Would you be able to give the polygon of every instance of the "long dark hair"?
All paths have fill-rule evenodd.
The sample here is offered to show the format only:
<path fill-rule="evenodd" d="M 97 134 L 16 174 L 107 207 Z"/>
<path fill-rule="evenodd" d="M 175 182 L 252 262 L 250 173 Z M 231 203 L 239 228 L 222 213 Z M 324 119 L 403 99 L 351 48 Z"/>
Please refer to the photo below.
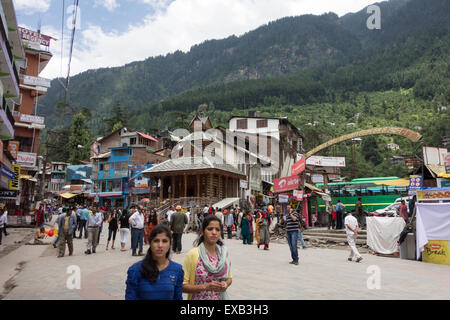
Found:
<path fill-rule="evenodd" d="M 149 223 L 153 223 L 155 226 L 157 223 L 157 213 L 155 209 L 152 209 L 149 215 Z M 154 215 L 151 214 L 154 213 Z"/>
<path fill-rule="evenodd" d="M 155 283 L 159 275 L 159 271 L 157 267 L 156 262 L 153 258 L 151 248 L 150 246 L 144 259 L 143 260 L 141 268 L 141 273 L 142 277 L 148 279 L 151 283 Z M 149 242 L 151 245 L 152 240 L 159 234 L 163 233 L 169 238 L 170 242 L 170 246 L 165 258 L 169 258 L 170 254 L 170 250 L 172 239 L 172 234 L 170 230 L 167 226 L 163 225 L 158 225 L 153 228 L 150 234 L 149 238 Z"/>
<path fill-rule="evenodd" d="M 212 221 L 216 221 L 220 223 L 221 236 L 219 240 L 217 242 L 218 245 L 222 246 L 225 244 L 221 241 L 224 237 L 223 226 L 221 220 L 217 216 L 209 214 L 203 219 L 201 230 L 205 231 L 208 226 Z M 193 245 L 197 247 L 198 246 L 203 242 L 204 242 L 204 235 L 200 235 L 194 242 Z"/>

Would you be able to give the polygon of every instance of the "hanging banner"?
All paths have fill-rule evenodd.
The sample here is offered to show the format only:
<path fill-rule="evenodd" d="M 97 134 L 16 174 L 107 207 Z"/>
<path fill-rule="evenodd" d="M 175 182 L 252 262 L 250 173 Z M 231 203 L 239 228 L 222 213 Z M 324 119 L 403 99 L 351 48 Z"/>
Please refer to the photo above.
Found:
<path fill-rule="evenodd" d="M 450 153 L 448 153 L 444 158 L 444 163 L 445 169 L 447 174 L 450 174 Z"/>
<path fill-rule="evenodd" d="M 20 172 L 20 165 L 12 165 L 12 170 L 14 173 L 14 178 L 9 181 L 9 190 L 19 190 Z"/>
<path fill-rule="evenodd" d="M 346 165 L 345 161 L 345 157 L 331 157 L 315 156 L 311 156 L 306 160 L 306 164 L 309 165 L 319 166 L 336 167 L 345 167 Z"/>

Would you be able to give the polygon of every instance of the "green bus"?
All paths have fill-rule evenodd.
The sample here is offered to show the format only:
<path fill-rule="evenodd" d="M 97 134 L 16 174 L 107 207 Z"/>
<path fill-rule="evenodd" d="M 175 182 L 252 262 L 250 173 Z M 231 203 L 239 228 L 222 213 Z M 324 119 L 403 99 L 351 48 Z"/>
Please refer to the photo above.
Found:
<path fill-rule="evenodd" d="M 328 183 L 328 189 L 334 205 L 335 205 L 338 199 L 346 206 L 345 210 L 354 210 L 357 199 L 361 196 L 362 200 L 363 210 L 367 212 L 372 212 L 378 209 L 382 209 L 393 203 L 398 198 L 408 196 L 408 192 L 409 180 L 396 177 L 377 177 L 373 178 L 364 178 L 354 179 L 349 182 Z M 319 212 L 326 212 L 324 199 L 319 198 L 317 203 Z M 316 184 L 316 187 L 323 188 L 324 184 Z"/>

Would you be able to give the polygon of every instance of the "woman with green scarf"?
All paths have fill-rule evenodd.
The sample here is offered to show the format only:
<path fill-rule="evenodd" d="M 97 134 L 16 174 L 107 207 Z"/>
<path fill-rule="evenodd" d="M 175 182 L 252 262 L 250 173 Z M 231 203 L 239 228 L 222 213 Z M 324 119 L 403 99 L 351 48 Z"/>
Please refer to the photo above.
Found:
<path fill-rule="evenodd" d="M 223 237 L 223 226 L 221 220 L 213 215 L 208 215 L 203 222 L 200 237 L 193 243 L 196 247 L 192 249 L 187 253 L 183 266 L 185 274 L 183 285 L 183 292 L 188 294 L 188 300 L 228 300 L 227 289 L 232 283 L 231 264 L 227 250 L 222 241 Z"/>

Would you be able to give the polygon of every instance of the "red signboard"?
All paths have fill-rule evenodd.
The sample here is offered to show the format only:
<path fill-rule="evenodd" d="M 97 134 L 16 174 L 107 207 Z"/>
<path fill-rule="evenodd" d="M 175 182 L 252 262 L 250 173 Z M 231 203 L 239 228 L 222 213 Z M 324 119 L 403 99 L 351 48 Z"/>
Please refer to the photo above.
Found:
<path fill-rule="evenodd" d="M 306 164 L 305 157 L 302 157 L 301 159 L 292 166 L 291 174 L 293 175 L 297 175 L 304 171 L 305 169 Z"/>
<path fill-rule="evenodd" d="M 449 153 L 445 156 L 444 161 L 444 163 L 447 175 L 448 174 L 450 174 L 450 153 Z"/>
<path fill-rule="evenodd" d="M 9 141 L 8 144 L 8 150 L 11 154 L 14 159 L 17 159 L 19 150 L 19 141 Z"/>
<path fill-rule="evenodd" d="M 299 188 L 299 178 L 298 174 L 293 176 L 285 177 L 277 179 L 274 180 L 274 193 L 278 193 L 286 191 L 294 190 Z"/>

